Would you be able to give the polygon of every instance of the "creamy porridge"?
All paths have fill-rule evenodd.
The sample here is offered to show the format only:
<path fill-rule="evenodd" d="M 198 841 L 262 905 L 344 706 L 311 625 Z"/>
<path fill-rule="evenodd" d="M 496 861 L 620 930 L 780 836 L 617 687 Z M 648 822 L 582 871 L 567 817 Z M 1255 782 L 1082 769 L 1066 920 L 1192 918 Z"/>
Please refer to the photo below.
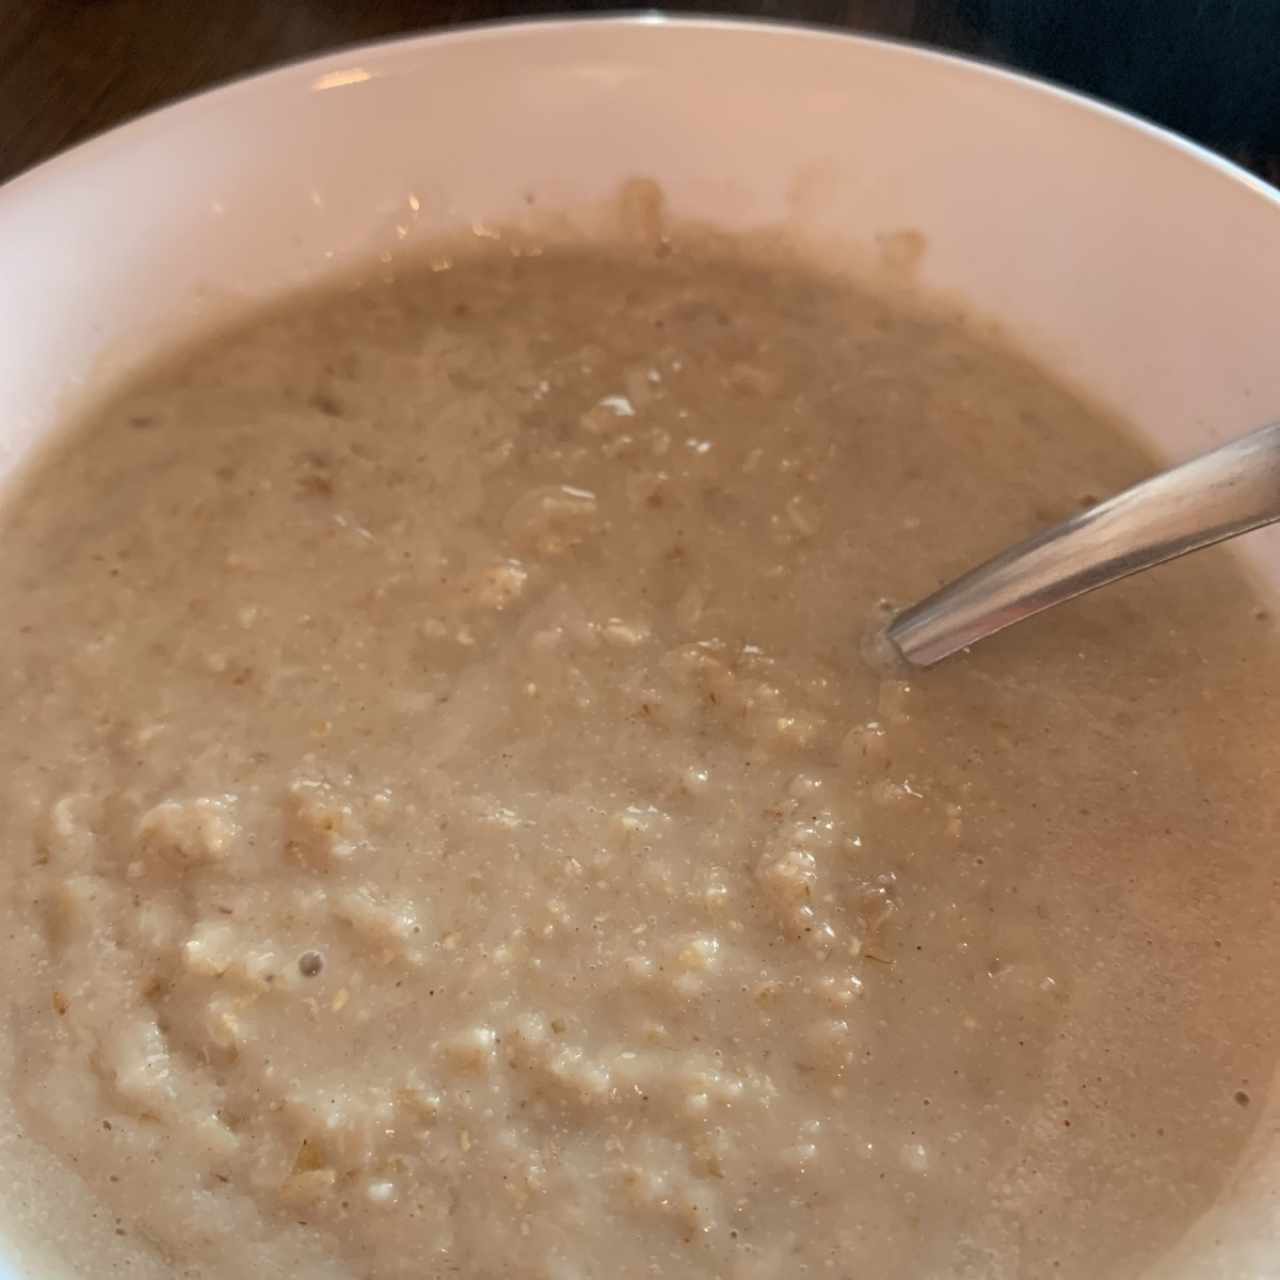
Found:
<path fill-rule="evenodd" d="M 7 903 L 6 1198 L 24 1229 L 64 1240 L 75 1275 L 342 1280 L 861 1277 L 1134 1276 L 1213 1200 L 1250 1132 L 1277 1057 L 1275 711 L 1280 670 L 1273 628 L 1228 557 L 1210 553 L 1095 596 L 921 676 L 864 656 L 886 599 L 910 600 L 988 552 L 1145 473 L 1148 460 L 1119 433 L 1024 362 L 948 324 L 728 247 L 658 253 L 569 248 L 514 258 L 500 243 L 402 277 L 299 299 L 140 381 L 40 465 L 5 507 L 0 565 L 0 831 Z"/>

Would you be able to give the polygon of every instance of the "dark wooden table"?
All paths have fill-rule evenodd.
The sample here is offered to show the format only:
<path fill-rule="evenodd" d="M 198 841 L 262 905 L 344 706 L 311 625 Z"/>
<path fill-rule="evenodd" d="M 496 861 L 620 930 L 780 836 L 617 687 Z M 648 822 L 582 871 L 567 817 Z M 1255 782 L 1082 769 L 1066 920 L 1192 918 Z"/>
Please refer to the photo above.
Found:
<path fill-rule="evenodd" d="M 0 182 L 84 137 L 167 101 L 253 70 L 346 44 L 463 22 L 554 12 L 616 11 L 618 4 L 546 0 L 514 5 L 496 0 L 83 0 L 0 0 Z M 1072 83 L 1169 123 L 1271 176 L 1280 175 L 1280 6 L 1274 0 L 1028 0 L 702 0 L 668 8 L 799 20 L 919 41 L 1004 62 Z"/>

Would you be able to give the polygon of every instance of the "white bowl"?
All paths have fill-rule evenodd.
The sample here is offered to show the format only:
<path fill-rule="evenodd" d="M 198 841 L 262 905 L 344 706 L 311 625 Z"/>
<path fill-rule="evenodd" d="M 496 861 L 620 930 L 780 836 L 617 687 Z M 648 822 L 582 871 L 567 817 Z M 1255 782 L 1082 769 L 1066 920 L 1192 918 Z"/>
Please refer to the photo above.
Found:
<path fill-rule="evenodd" d="M 47 435 L 79 398 L 156 348 L 170 346 L 232 308 L 326 274 L 351 256 L 401 252 L 441 230 L 523 215 L 531 194 L 539 206 L 587 207 L 636 174 L 658 178 L 676 212 L 733 227 L 784 224 L 843 253 L 909 227 L 926 237 L 920 282 L 964 299 L 1001 323 L 1027 349 L 1129 418 L 1166 457 L 1180 457 L 1280 414 L 1280 195 L 1241 171 L 1165 133 L 1084 99 L 986 67 L 897 45 L 783 27 L 642 18 L 480 28 L 344 52 L 239 83 L 157 113 L 57 158 L 0 191 L 0 480 Z M 1252 1154 L 1219 1205 L 1154 1273 L 1164 1277 L 1280 1277 L 1280 1134 L 1274 1109 L 1263 1117 Z M 1249 554 L 1280 591 L 1280 539 L 1263 534 L 1249 540 Z"/>

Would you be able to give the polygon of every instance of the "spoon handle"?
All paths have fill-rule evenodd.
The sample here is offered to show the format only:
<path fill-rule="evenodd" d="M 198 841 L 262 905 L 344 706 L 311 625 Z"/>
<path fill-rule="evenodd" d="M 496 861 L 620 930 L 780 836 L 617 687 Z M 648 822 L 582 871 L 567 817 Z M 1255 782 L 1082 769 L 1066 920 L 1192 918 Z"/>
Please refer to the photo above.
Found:
<path fill-rule="evenodd" d="M 1001 553 L 898 615 L 888 627 L 888 636 L 906 660 L 925 667 L 1012 624 L 1088 591 L 1197 549 L 1280 520 L 1280 422 L 1262 428 L 1141 483 Z"/>

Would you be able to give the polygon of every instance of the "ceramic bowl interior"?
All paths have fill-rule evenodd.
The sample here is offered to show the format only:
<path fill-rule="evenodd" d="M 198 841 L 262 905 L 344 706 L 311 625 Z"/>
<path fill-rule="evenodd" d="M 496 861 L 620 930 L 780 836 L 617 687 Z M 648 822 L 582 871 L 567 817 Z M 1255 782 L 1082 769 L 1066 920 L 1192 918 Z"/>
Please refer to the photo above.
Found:
<path fill-rule="evenodd" d="M 379 253 L 392 264 L 440 232 L 527 218 L 531 209 L 590 210 L 636 175 L 659 180 L 673 213 L 734 228 L 775 227 L 871 265 L 889 237 L 908 230 L 924 237 L 918 280 L 995 320 L 1025 349 L 1129 419 L 1167 459 L 1181 457 L 1280 415 L 1280 197 L 1262 183 L 1163 132 L 1073 95 L 985 67 L 902 46 L 787 27 L 641 18 L 481 28 L 343 52 L 226 87 L 148 117 L 63 155 L 0 191 L 0 479 L 12 472 L 80 400 L 145 358 L 260 300 Z M 1219 1205 L 1155 1274 L 1194 1278 L 1277 1275 L 1275 1241 L 1280 1239 L 1280 1132 L 1274 1110 L 1262 1116 L 1253 1152 Z M 1280 536 L 1252 536 L 1245 552 L 1280 591 Z"/>

